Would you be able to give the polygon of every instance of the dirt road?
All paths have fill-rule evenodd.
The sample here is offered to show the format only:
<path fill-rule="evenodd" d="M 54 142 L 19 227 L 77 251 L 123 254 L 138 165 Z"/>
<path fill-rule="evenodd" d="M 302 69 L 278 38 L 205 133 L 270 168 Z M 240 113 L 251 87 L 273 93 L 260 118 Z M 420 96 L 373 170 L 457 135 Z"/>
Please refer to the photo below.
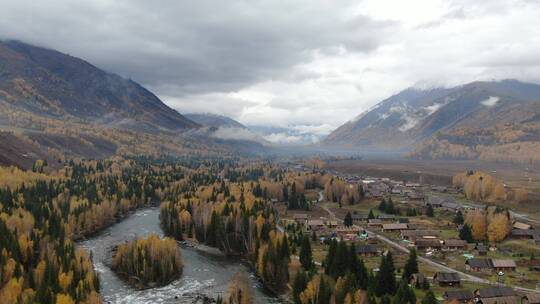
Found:
<path fill-rule="evenodd" d="M 418 260 L 446 272 L 455 272 L 459 274 L 463 280 L 479 283 L 494 285 L 497 285 L 488 280 L 472 275 L 463 272 L 447 266 L 443 265 L 428 258 L 418 255 Z M 401 251 L 408 254 L 410 250 L 406 247 L 380 234 L 370 230 L 364 229 L 368 234 L 368 235 L 373 236 L 380 240 Z M 326 211 L 331 219 L 341 222 L 343 221 L 337 217 L 327 206 L 321 204 L 321 208 Z M 508 286 L 513 288 L 513 289 L 525 292 L 538 292 L 538 290 L 520 287 L 519 286 L 507 285 Z"/>

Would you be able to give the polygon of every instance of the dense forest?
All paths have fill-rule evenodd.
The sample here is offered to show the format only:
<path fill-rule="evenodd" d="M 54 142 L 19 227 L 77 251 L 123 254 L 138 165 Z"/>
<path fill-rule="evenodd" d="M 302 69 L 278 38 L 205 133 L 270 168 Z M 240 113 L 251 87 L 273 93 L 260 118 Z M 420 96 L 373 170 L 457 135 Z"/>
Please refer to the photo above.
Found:
<path fill-rule="evenodd" d="M 247 165 L 234 168 L 228 166 L 220 170 L 198 170 L 183 181 L 175 184 L 171 191 L 176 199 L 163 202 L 161 206 L 161 223 L 166 233 L 178 239 L 194 238 L 201 242 L 218 248 L 228 254 L 246 257 L 251 262 L 260 278 L 268 288 L 276 292 L 284 291 L 289 280 L 288 264 L 290 260 L 289 241 L 286 235 L 277 228 L 276 218 L 277 214 L 268 200 L 284 194 L 279 191 L 274 191 L 260 186 L 259 180 L 266 176 L 275 176 L 275 180 L 265 182 L 275 185 L 284 178 L 283 173 L 271 167 Z M 273 188 L 283 191 L 282 181 L 279 186 Z"/>
<path fill-rule="evenodd" d="M 312 262 L 302 263 L 302 269 L 298 271 L 292 283 L 292 299 L 295 304 L 308 304 L 313 303 L 328 304 L 332 303 L 343 304 L 374 304 L 378 303 L 415 304 L 417 300 L 413 288 L 420 288 L 426 290 L 427 296 L 422 300 L 422 304 L 433 304 L 438 303 L 428 285 L 409 286 L 411 275 L 418 272 L 418 265 L 416 253 L 413 249 L 400 275 L 401 279 L 396 279 L 397 274 L 392 254 L 388 252 L 382 256 L 379 267 L 377 272 L 368 272 L 362 260 L 358 257 L 354 244 L 348 245 L 344 242 L 338 242 L 334 240 L 329 243 L 329 250 L 321 269 L 317 269 Z"/>
<path fill-rule="evenodd" d="M 291 200 L 303 195 L 308 188 L 324 188 L 326 197 L 345 198 L 337 202 L 353 204 L 363 199 L 363 191 L 357 188 L 343 187 L 342 181 L 320 173 L 300 173 L 278 168 L 267 164 L 239 164 L 222 168 L 213 167 L 205 174 L 200 173 L 174 185 L 170 190 L 174 199 L 165 201 L 161 205 L 161 223 L 166 233 L 180 240 L 188 238 L 216 247 L 229 255 L 239 255 L 248 259 L 265 286 L 277 293 L 288 293 L 295 304 L 326 303 L 350 304 L 379 303 L 413 304 L 417 302 L 413 288 L 423 288 L 430 295 L 429 286 L 409 286 L 409 277 L 418 271 L 416 253 L 412 251 L 406 266 L 401 273 L 402 280 L 396 280 L 397 273 L 391 251 L 382 256 L 379 271 L 375 273 L 367 270 L 354 245 L 334 240 L 327 243 L 328 252 L 322 266 L 315 265 L 311 248 L 312 238 L 293 227 L 281 228 L 277 222 L 278 215 L 275 209 L 275 201 L 281 201 L 291 210 Z M 221 299 L 224 303 L 242 303 L 245 299 L 239 299 L 234 296 Z M 293 253 L 298 256 L 301 267 L 297 272 L 292 266 Z M 427 303 L 437 303 L 433 296 L 426 298 Z"/>
<path fill-rule="evenodd" d="M 218 248 L 226 254 L 245 258 L 266 287 L 277 294 L 289 293 L 294 303 L 397 303 L 415 303 L 414 293 L 408 283 L 408 277 L 418 269 L 414 251 L 401 275 L 403 279 L 397 280 L 391 251 L 382 256 L 378 273 L 368 271 L 353 245 L 335 241 L 326 242 L 328 253 L 322 266 L 314 263 L 310 236 L 280 226 L 276 204 L 284 204 L 287 209 L 310 209 L 312 203 L 306 199 L 306 190 L 324 188 L 324 195 L 340 203 L 355 204 L 363 198 L 363 189 L 344 187 L 342 181 L 327 174 L 296 172 L 261 160 L 200 158 L 196 157 L 175 159 L 138 157 L 130 159 L 118 158 L 101 161 L 69 161 L 59 170 L 41 174 L 44 163 L 37 164 L 33 173 L 11 168 L 0 173 L 14 178 L 0 182 L 0 240 L 2 247 L 0 258 L 0 303 L 101 303 L 99 292 L 99 279 L 92 266 L 92 254 L 75 248 L 74 241 L 97 232 L 119 220 L 134 209 L 160 203 L 160 222 L 166 234 L 179 240 L 190 239 Z M 182 265 L 176 243 L 173 239 L 162 240 L 155 236 L 118 246 L 113 262 L 114 269 L 128 277 L 136 277 L 142 286 L 166 283 L 181 273 Z M 485 238 L 499 238 L 503 213 L 486 211 Z M 240 279 L 222 301 L 226 303 L 249 303 L 250 295 Z M 299 270 L 291 266 L 298 255 L 301 266 Z M 471 224 L 477 222 L 468 215 L 460 220 Z M 480 228 L 473 226 L 471 234 L 477 239 Z"/>
<path fill-rule="evenodd" d="M 119 158 L 103 161 L 70 161 L 58 170 L 48 174 L 3 167 L 0 185 L 0 292 L 0 303 L 101 303 L 99 292 L 99 279 L 93 268 L 91 253 L 75 248 L 73 241 L 99 231 L 113 223 L 133 209 L 151 204 L 165 198 L 168 185 L 183 178 L 183 170 L 164 163 L 158 165 L 152 164 L 145 159 L 129 160 Z"/>

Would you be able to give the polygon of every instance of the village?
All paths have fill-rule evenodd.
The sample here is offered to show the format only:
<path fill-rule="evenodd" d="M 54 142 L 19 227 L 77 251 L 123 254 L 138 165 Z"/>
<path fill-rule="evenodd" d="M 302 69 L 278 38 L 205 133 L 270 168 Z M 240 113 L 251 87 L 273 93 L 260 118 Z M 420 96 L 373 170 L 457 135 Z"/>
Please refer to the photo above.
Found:
<path fill-rule="evenodd" d="M 440 301 L 450 302 L 500 304 L 529 304 L 540 303 L 540 229 L 525 219 L 515 219 L 510 211 L 497 209 L 496 212 L 505 212 L 511 220 L 508 234 L 501 242 L 474 241 L 465 235 L 464 219 L 469 213 L 488 208 L 487 204 L 466 200 L 460 190 L 450 185 L 444 186 L 374 177 L 345 174 L 330 172 L 335 178 L 345 182 L 351 187 L 361 187 L 365 199 L 355 204 L 344 204 L 327 200 L 323 194 L 324 189 L 315 189 L 305 195 L 310 198 L 311 207 L 308 211 L 280 209 L 281 224 L 288 229 L 299 229 L 312 239 L 313 256 L 318 264 L 324 261 L 329 240 L 336 240 L 355 244 L 357 254 L 361 256 L 366 266 L 376 272 L 381 257 L 391 251 L 399 274 L 411 249 L 415 249 L 419 257 L 419 272 L 412 276 L 410 286 L 417 286 L 416 292 L 421 296 L 424 292 L 421 286 L 430 286 Z M 306 172 L 313 170 L 296 164 L 291 170 Z"/>

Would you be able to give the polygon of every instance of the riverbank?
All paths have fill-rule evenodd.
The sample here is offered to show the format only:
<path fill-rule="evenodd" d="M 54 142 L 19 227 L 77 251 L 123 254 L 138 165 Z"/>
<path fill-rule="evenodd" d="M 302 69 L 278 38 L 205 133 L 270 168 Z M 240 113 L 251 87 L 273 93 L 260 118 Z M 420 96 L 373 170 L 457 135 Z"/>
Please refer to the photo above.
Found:
<path fill-rule="evenodd" d="M 217 249 L 203 245 L 195 247 L 181 246 L 184 263 L 183 276 L 167 285 L 160 287 L 138 290 L 130 286 L 113 273 L 105 263 L 110 250 L 113 246 L 154 233 L 161 237 L 164 235 L 159 224 L 159 207 L 150 207 L 135 211 L 121 221 L 103 230 L 87 240 L 77 242 L 77 246 L 92 251 L 94 266 L 100 276 L 101 293 L 105 303 L 124 304 L 161 303 L 167 304 L 192 303 L 199 296 L 189 297 L 196 294 L 205 295 L 210 298 L 215 298 L 226 293 L 230 282 L 236 273 L 244 273 L 249 280 L 254 292 L 256 303 L 279 303 L 278 299 L 268 293 L 256 278 L 254 274 L 244 262 L 226 256 Z M 204 303 L 199 301 L 194 303 Z"/>

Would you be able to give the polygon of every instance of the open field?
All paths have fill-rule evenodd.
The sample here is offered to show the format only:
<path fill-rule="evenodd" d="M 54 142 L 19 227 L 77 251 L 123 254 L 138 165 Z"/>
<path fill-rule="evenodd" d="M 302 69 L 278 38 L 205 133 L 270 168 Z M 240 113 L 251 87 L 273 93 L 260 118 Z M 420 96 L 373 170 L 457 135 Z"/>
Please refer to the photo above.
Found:
<path fill-rule="evenodd" d="M 508 205 L 507 202 L 497 204 L 521 213 L 527 213 L 532 219 L 540 220 L 540 166 L 538 165 L 483 162 L 477 161 L 431 161 L 409 160 L 343 160 L 326 163 L 326 169 L 343 173 L 376 177 L 386 177 L 399 180 L 404 180 L 414 182 L 420 182 L 435 185 L 443 185 L 447 186 L 452 184 L 452 178 L 455 174 L 469 170 L 478 170 L 487 172 L 491 175 L 502 181 L 510 187 L 527 189 L 529 193 L 529 201 L 525 203 Z"/>

